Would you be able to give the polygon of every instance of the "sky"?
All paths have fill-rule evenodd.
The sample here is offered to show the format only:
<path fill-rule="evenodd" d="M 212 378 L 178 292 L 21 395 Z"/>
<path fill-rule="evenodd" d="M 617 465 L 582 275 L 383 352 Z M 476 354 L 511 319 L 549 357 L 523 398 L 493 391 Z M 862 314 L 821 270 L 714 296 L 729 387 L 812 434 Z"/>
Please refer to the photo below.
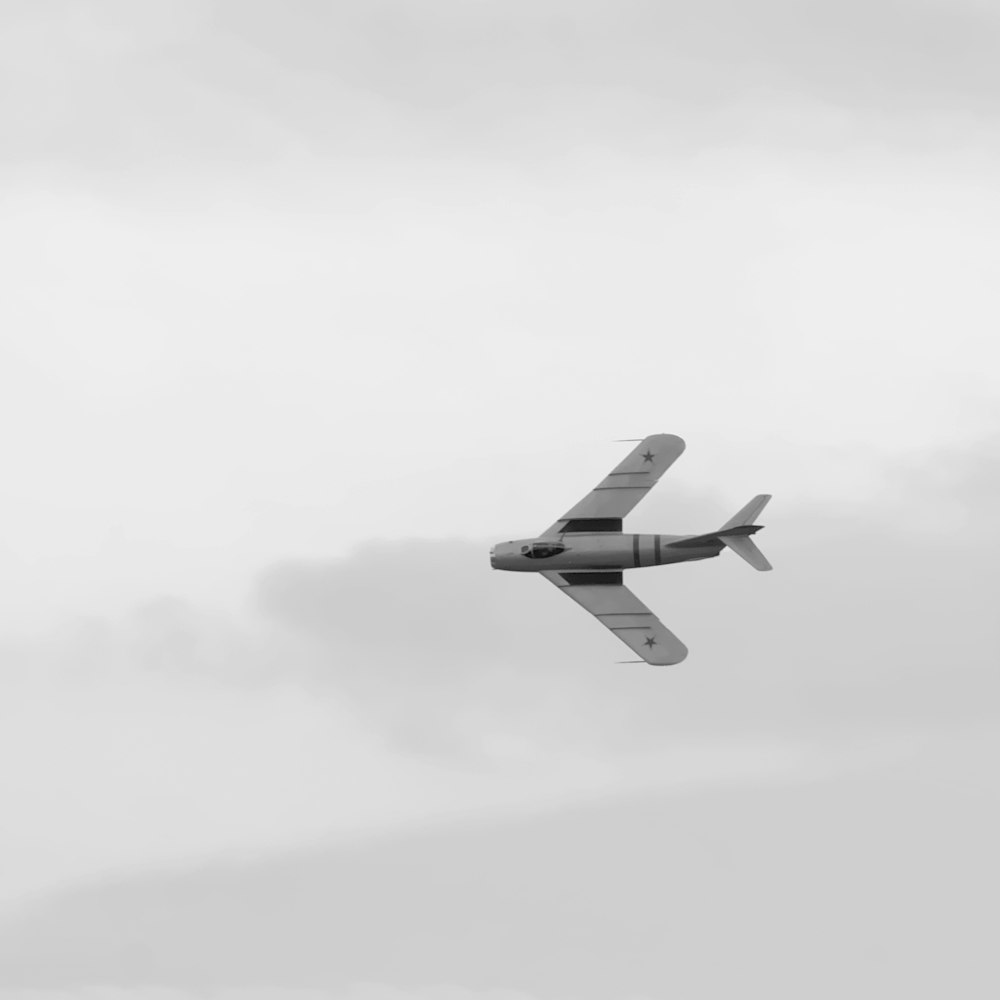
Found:
<path fill-rule="evenodd" d="M 0 445 L 5 462 L 0 524 L 0 1000 L 315 1000 L 659 1000 L 666 997 L 996 996 L 996 843 L 1000 828 L 996 588 L 1000 535 L 1000 348 L 996 339 L 1000 206 L 1000 13 L 987 2 L 610 2 L 153 0 L 11 1 L 0 13 Z M 600 480 L 637 436 L 679 433 L 688 449 L 625 526 L 647 532 L 710 531 L 757 493 L 773 493 L 758 540 L 776 570 L 761 576 L 733 557 L 633 574 L 630 584 L 692 651 L 673 669 L 626 664 L 613 637 L 542 581 L 488 569 L 489 544 L 541 531 Z"/>

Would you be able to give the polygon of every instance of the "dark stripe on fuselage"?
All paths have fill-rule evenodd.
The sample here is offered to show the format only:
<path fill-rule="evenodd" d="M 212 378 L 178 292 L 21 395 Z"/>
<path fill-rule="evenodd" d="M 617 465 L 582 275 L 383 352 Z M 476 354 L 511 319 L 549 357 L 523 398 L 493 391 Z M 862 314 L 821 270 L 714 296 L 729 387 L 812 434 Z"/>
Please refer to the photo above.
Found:
<path fill-rule="evenodd" d="M 632 535 L 634 567 L 640 567 L 640 539 L 638 535 Z"/>
<path fill-rule="evenodd" d="M 623 518 L 582 518 L 582 519 L 570 519 L 562 529 L 562 533 L 573 532 L 611 532 L 620 533 L 622 530 Z"/>
<path fill-rule="evenodd" d="M 581 571 L 583 572 L 563 572 L 559 574 L 568 585 L 623 585 L 623 575 L 622 571 L 592 572 Z"/>
<path fill-rule="evenodd" d="M 659 565 L 661 560 L 661 540 L 659 535 L 654 535 L 654 564 Z"/>

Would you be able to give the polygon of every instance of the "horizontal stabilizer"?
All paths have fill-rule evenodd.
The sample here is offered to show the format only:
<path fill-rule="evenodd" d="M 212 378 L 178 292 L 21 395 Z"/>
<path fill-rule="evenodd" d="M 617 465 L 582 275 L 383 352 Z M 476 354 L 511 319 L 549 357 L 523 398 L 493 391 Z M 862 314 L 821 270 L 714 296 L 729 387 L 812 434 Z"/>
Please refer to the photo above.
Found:
<path fill-rule="evenodd" d="M 767 493 L 756 496 L 723 525 L 716 534 L 719 540 L 756 569 L 760 571 L 767 571 L 772 569 L 771 565 L 749 536 L 759 530 L 761 526 L 753 523 L 771 498 Z"/>
<path fill-rule="evenodd" d="M 767 571 L 773 568 L 767 559 L 749 536 L 744 534 L 734 535 L 724 534 L 720 537 L 724 544 L 759 571 Z"/>

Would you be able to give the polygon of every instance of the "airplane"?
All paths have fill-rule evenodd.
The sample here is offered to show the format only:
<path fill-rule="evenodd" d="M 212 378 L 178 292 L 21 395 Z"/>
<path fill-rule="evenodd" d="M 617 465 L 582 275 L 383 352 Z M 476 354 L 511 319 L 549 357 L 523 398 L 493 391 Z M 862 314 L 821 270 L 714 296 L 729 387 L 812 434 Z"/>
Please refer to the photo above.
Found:
<path fill-rule="evenodd" d="M 773 568 L 750 537 L 764 526 L 753 523 L 772 496 L 761 493 L 749 502 L 716 531 L 698 535 L 623 534 L 623 520 L 686 449 L 684 440 L 673 434 L 657 434 L 646 437 L 595 488 L 538 537 L 501 542 L 490 548 L 490 565 L 497 570 L 539 573 L 588 611 L 643 659 L 624 662 L 670 665 L 681 662 L 688 654 L 687 647 L 622 583 L 625 570 L 717 557 L 727 547 L 760 572 Z"/>

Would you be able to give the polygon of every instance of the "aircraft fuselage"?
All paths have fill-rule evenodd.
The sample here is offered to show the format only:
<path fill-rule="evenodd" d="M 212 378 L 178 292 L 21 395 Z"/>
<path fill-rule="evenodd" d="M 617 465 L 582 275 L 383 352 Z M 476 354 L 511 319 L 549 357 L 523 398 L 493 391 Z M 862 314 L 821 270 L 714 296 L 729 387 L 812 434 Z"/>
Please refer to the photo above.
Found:
<path fill-rule="evenodd" d="M 690 535 L 661 535 L 600 532 L 563 535 L 557 538 L 530 538 L 499 543 L 490 549 L 490 562 L 494 569 L 519 572 L 598 570 L 615 571 L 705 559 L 718 556 L 724 546 L 721 540 L 687 546 L 683 544 L 685 539 L 699 537 Z"/>

